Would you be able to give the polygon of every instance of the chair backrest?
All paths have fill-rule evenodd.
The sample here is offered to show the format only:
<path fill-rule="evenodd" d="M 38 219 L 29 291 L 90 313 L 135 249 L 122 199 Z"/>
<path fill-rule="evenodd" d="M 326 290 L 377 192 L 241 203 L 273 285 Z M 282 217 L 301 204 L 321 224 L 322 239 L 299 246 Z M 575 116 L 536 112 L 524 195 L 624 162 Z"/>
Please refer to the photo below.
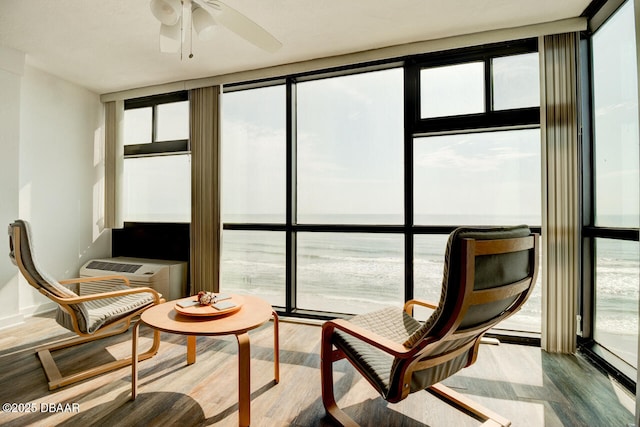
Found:
<path fill-rule="evenodd" d="M 458 228 L 450 235 L 446 250 L 443 282 L 439 306 L 425 323 L 406 340 L 405 345 L 415 349 L 414 360 L 395 360 L 395 385 L 407 382 L 407 374 L 441 365 L 439 372 L 426 374 L 416 383 L 415 388 L 423 388 L 440 381 L 474 362 L 480 339 L 485 332 L 520 309 L 530 295 L 537 277 L 539 254 L 538 236 L 532 233 L 526 225 L 517 227 Z"/>
<path fill-rule="evenodd" d="M 59 304 L 59 308 L 56 319 L 59 324 L 70 330 L 77 332 L 86 332 L 90 321 L 89 313 L 83 303 L 69 304 L 62 303 L 57 299 L 78 297 L 76 293 L 61 284 L 38 267 L 34 254 L 32 241 L 30 224 L 24 220 L 16 220 L 8 227 L 10 255 L 11 260 L 18 268 L 29 284 L 46 296 Z"/>
<path fill-rule="evenodd" d="M 54 296 L 59 298 L 72 297 L 77 297 L 78 295 L 62 285 L 39 268 L 34 256 L 32 246 L 31 229 L 29 223 L 23 220 L 17 220 L 9 225 L 9 243 L 10 251 L 9 255 L 12 262 L 17 265 L 23 275 L 29 284 L 37 289 L 46 296 Z"/>
<path fill-rule="evenodd" d="M 457 332 L 487 330 L 519 310 L 530 294 L 537 276 L 538 264 L 538 252 L 537 237 L 525 226 L 510 227 L 472 228 L 465 227 L 454 230 L 449 237 L 446 252 L 441 297 L 438 308 L 422 327 L 409 338 L 406 344 L 412 347 L 427 336 L 442 337 Z"/>
<path fill-rule="evenodd" d="M 10 251 L 9 256 L 11 260 L 18 268 L 29 284 L 40 291 L 41 293 L 59 304 L 59 309 L 55 320 L 62 326 L 74 332 L 88 332 L 88 326 L 90 322 L 90 317 L 84 303 L 69 304 L 61 302 L 58 298 L 69 298 L 78 297 L 76 293 L 61 284 L 38 267 L 33 252 L 30 224 L 23 220 L 16 220 L 8 226 Z"/>

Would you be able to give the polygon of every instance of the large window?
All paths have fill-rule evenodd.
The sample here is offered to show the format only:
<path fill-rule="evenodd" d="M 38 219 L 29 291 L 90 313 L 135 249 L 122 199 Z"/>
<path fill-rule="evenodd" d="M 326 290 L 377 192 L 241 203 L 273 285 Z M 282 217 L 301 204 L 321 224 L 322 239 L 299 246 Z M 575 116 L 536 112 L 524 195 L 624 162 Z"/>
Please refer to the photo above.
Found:
<path fill-rule="evenodd" d="M 595 226 L 638 228 L 640 219 L 638 210 L 640 205 L 639 197 L 640 182 L 638 172 L 639 151 L 638 136 L 638 104 L 636 55 L 633 6 L 633 2 L 627 2 L 593 37 L 593 117 L 595 140 L 594 176 L 595 180 Z"/>
<path fill-rule="evenodd" d="M 639 264 L 640 256 L 640 248 L 637 242 L 614 239 L 596 238 L 595 243 L 595 295 L 594 338 L 598 344 L 610 351 L 630 365 L 637 368 L 638 315 L 639 280 L 640 274 Z"/>
<path fill-rule="evenodd" d="M 538 63 L 536 41 L 528 41 L 416 57 L 401 64 L 288 77 L 269 86 L 250 85 L 226 88 L 223 97 L 223 242 L 222 289 L 260 294 L 289 314 L 363 313 L 384 305 L 401 305 L 407 299 L 415 297 L 439 301 L 446 239 L 455 226 L 529 224 L 536 231 L 540 230 L 541 201 Z M 540 285 L 528 305 L 508 328 L 540 332 Z"/>
<path fill-rule="evenodd" d="M 540 173 L 540 129 L 523 129 L 422 137 L 414 139 L 414 223 L 422 225 L 472 225 L 476 224 L 493 225 L 522 223 L 539 225 L 541 220 Z"/>
<path fill-rule="evenodd" d="M 257 294 L 264 298 L 272 305 L 282 307 L 286 306 L 286 282 L 285 257 L 286 249 L 284 232 L 272 231 L 258 231 L 224 230 L 222 243 L 221 276 L 222 289 L 229 292 L 248 293 Z"/>
<path fill-rule="evenodd" d="M 124 159 L 123 188 L 122 202 L 124 206 L 123 219 L 130 222 L 190 222 L 190 179 L 191 175 L 190 156 L 186 154 L 174 155 L 154 156 L 128 157 Z"/>
<path fill-rule="evenodd" d="M 190 175 L 189 132 L 189 106 L 186 92 L 125 101 L 123 135 L 124 133 L 124 148 L 123 193 L 121 199 L 123 203 L 123 220 L 133 222 L 190 222 Z"/>
<path fill-rule="evenodd" d="M 297 269 L 297 305 L 299 309 L 336 312 L 341 313 L 364 313 L 388 305 L 399 305 L 403 304 L 404 251 L 402 235 L 392 234 L 357 233 L 334 233 L 300 232 L 297 239 L 298 248 Z"/>
<path fill-rule="evenodd" d="M 223 95 L 222 122 L 222 180 L 223 184 L 222 205 L 222 219 L 224 223 L 275 224 L 284 225 L 286 220 L 286 89 L 284 85 L 276 85 L 257 89 L 228 92 Z M 271 229 L 267 226 L 258 231 L 236 230 L 224 230 L 222 235 L 221 286 L 225 291 L 258 294 L 275 306 L 286 307 L 286 236 L 283 228 Z"/>
<path fill-rule="evenodd" d="M 403 88 L 402 69 L 395 69 L 302 82 L 297 85 L 297 223 L 375 224 L 386 223 L 400 224 L 403 220 Z"/>
<path fill-rule="evenodd" d="M 592 324 L 587 326 L 587 338 L 595 342 L 595 350 L 624 371 L 624 364 L 637 369 L 638 347 L 638 307 L 640 283 L 640 252 L 638 240 L 640 193 L 637 72 L 633 2 L 628 1 L 595 32 L 591 39 L 592 110 L 591 119 L 593 125 L 592 166 L 591 182 L 585 183 L 590 201 L 590 223 L 584 232 L 588 237 L 586 248 L 591 255 L 586 264 L 591 266 L 586 284 L 590 287 L 584 294 L 594 296 L 590 299 L 585 297 L 586 317 L 592 319 Z M 620 366 L 616 360 L 624 362 Z"/>
<path fill-rule="evenodd" d="M 286 131 L 285 110 L 286 102 L 285 85 L 277 85 L 257 89 L 225 93 L 223 97 L 222 114 L 222 173 L 224 190 L 222 196 L 222 222 L 267 223 L 284 223 L 286 210 Z"/>
<path fill-rule="evenodd" d="M 420 71 L 421 85 L 421 118 L 454 116 L 465 114 L 481 113 L 485 111 L 485 93 L 484 89 L 485 75 L 484 61 L 477 61 L 468 63 L 424 68 Z"/>
<path fill-rule="evenodd" d="M 421 225 L 491 225 L 518 224 L 539 225 L 541 220 L 540 130 L 536 129 L 510 130 L 423 137 L 414 139 L 414 223 Z M 416 248 L 414 268 L 415 295 L 439 295 L 439 280 L 427 279 L 442 274 L 444 248 L 447 241 L 419 235 L 416 239 Z M 534 292 L 522 310 L 499 326 L 503 328 L 532 332 L 541 332 L 541 275 L 539 275 Z"/>
<path fill-rule="evenodd" d="M 438 301 L 447 234 L 457 226 L 526 224 L 539 232 L 541 221 L 541 160 L 539 120 L 539 63 L 534 44 L 525 43 L 510 47 L 498 47 L 458 53 L 456 62 L 446 53 L 430 56 L 410 66 L 408 74 L 414 76 L 413 84 L 419 88 L 420 97 L 413 103 L 416 112 L 411 112 L 412 187 L 410 208 L 415 231 L 413 249 L 413 295 Z M 499 328 L 539 333 L 541 329 L 541 284 L 539 279 L 533 294 L 520 312 L 501 324 Z"/>

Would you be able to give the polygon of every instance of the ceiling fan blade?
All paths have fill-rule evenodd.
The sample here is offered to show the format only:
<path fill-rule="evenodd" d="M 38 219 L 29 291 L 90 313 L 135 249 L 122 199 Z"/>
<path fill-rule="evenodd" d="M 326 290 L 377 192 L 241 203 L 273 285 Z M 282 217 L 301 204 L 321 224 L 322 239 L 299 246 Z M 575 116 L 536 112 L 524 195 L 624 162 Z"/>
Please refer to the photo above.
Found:
<path fill-rule="evenodd" d="M 196 3 L 203 3 L 211 12 L 217 22 L 227 28 L 254 45 L 268 52 L 273 53 L 283 47 L 281 42 L 259 25 L 238 11 L 218 0 L 201 0 Z"/>

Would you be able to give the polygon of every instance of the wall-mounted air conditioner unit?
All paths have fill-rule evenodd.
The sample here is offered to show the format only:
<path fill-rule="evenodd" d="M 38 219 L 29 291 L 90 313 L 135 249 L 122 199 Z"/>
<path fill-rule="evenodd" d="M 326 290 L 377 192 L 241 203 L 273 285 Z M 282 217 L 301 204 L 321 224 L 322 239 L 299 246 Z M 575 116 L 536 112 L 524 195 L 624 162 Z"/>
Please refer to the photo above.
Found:
<path fill-rule="evenodd" d="M 186 296 L 187 272 L 187 262 L 121 257 L 90 260 L 80 268 L 80 277 L 91 277 L 111 275 L 115 274 L 124 276 L 128 278 L 132 286 L 148 286 L 159 292 L 167 301 L 176 299 Z M 96 283 L 91 282 L 83 284 L 84 294 L 109 291 L 108 282 L 102 282 Z M 122 284 L 122 281 L 114 280 L 114 284 Z"/>

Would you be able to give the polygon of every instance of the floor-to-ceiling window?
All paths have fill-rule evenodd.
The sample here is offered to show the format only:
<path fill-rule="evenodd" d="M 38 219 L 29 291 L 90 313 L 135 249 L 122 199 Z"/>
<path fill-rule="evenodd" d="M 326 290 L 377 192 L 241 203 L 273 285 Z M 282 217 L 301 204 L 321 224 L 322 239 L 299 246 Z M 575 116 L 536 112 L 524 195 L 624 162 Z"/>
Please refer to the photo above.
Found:
<path fill-rule="evenodd" d="M 538 55 L 533 41 L 498 48 L 468 51 L 452 57 L 446 53 L 427 57 L 408 66 L 407 76 L 413 82 L 406 95 L 411 106 L 406 127 L 412 166 L 411 199 L 406 208 L 410 213 L 413 226 L 413 296 L 427 296 L 433 301 L 440 296 L 439 279 L 442 274 L 444 248 L 448 233 L 456 226 L 528 224 L 538 232 L 541 221 L 541 160 L 539 118 L 540 95 Z M 541 332 L 541 288 L 539 280 L 529 301 L 518 314 L 501 324 L 501 328 L 531 332 Z M 415 99 L 410 97 L 412 90 L 419 94 Z"/>
<path fill-rule="evenodd" d="M 370 225 L 398 225 L 403 223 L 403 68 L 391 69 L 298 82 L 296 86 L 296 140 L 297 150 L 296 173 L 296 223 L 323 226 L 323 230 L 311 228 L 297 232 L 296 305 L 298 309 L 350 313 L 366 312 L 377 306 L 403 303 L 404 285 L 404 258 L 403 235 L 395 233 L 375 233 L 375 228 L 365 229 Z M 363 232 L 342 233 L 331 225 L 364 225 Z"/>
<path fill-rule="evenodd" d="M 286 306 L 286 247 L 285 243 L 287 154 L 286 147 L 286 88 L 282 83 L 274 86 L 224 93 L 222 105 L 222 222 L 227 223 L 242 223 L 257 226 L 257 230 L 224 230 L 222 237 L 221 281 L 223 289 L 241 289 L 261 295 L 274 306 L 282 307 Z"/>
<path fill-rule="evenodd" d="M 458 225 L 512 225 L 525 223 L 540 231 L 540 184 L 539 71 L 536 40 L 528 40 L 414 57 L 386 64 L 286 77 L 282 80 L 227 87 L 222 98 L 223 200 L 222 290 L 257 293 L 290 314 L 362 313 L 383 305 L 401 305 L 405 299 L 415 297 L 438 301 L 447 235 Z M 525 309 L 507 328 L 540 332 L 540 286 Z"/>
<path fill-rule="evenodd" d="M 640 281 L 640 248 L 638 241 L 640 194 L 638 114 L 638 101 L 634 4 L 627 0 L 590 38 L 592 100 L 591 105 L 592 140 L 586 155 L 591 167 L 591 174 L 585 174 L 588 205 L 585 247 L 587 253 L 584 296 L 586 316 L 591 321 L 584 326 L 586 337 L 600 355 L 625 371 L 624 366 L 637 368 L 638 331 L 638 308 Z"/>

